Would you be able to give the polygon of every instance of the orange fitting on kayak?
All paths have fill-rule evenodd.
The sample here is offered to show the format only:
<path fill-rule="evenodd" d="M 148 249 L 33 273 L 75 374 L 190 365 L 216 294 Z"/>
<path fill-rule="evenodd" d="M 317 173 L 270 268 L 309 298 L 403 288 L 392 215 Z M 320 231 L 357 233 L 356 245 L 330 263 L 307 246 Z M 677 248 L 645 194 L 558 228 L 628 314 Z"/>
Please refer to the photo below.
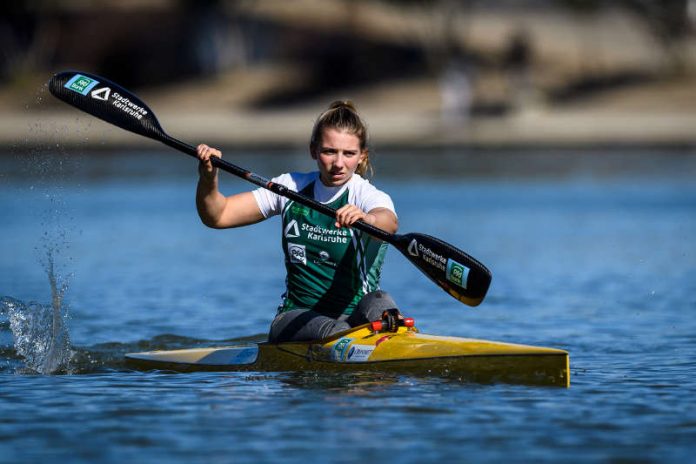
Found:
<path fill-rule="evenodd" d="M 408 328 L 411 328 L 415 326 L 415 322 L 414 319 L 409 317 L 410 318 L 405 318 L 403 321 L 403 325 Z"/>
<path fill-rule="evenodd" d="M 371 322 L 371 328 L 373 332 L 380 332 L 383 328 L 383 326 L 382 321 L 378 321 L 380 320 Z"/>

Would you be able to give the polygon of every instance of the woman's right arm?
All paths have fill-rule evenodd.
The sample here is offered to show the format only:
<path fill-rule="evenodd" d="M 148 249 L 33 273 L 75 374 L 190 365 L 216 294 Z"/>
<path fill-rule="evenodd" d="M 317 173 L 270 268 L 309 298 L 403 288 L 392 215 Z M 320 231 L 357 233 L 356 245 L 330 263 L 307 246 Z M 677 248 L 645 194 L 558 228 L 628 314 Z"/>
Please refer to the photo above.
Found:
<path fill-rule="evenodd" d="M 218 188 L 218 169 L 213 166 L 210 160 L 211 156 L 222 156 L 220 151 L 203 144 L 197 146 L 197 155 L 200 161 L 199 166 L 199 179 L 197 187 L 196 202 L 198 213 L 203 223 L 212 228 L 230 228 L 242 226 L 259 222 L 265 219 L 260 210 L 252 192 L 245 192 L 227 197 L 221 194 Z"/>

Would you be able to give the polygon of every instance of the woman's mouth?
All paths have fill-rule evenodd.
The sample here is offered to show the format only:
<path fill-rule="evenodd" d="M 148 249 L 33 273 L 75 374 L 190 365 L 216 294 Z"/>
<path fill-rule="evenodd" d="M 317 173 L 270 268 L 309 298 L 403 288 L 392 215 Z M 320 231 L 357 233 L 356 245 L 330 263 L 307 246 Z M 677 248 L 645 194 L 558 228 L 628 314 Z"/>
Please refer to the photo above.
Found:
<path fill-rule="evenodd" d="M 342 171 L 328 171 L 326 174 L 326 183 L 334 185 L 340 185 L 348 179 L 348 172 Z"/>

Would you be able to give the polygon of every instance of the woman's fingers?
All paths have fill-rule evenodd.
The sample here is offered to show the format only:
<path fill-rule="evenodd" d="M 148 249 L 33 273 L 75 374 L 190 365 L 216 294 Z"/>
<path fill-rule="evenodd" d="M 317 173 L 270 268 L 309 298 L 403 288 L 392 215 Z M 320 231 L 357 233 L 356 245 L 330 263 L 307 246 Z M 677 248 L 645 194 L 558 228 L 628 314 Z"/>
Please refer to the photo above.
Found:
<path fill-rule="evenodd" d="M 336 227 L 345 227 L 350 226 L 356 222 L 364 219 L 368 215 L 356 206 L 354 205 L 345 205 L 337 210 L 336 215 Z"/>
<path fill-rule="evenodd" d="M 222 154 L 220 150 L 210 147 L 204 144 L 197 145 L 197 154 L 198 158 L 202 161 L 209 161 L 211 156 L 222 157 Z"/>
<path fill-rule="evenodd" d="M 201 144 L 197 146 L 196 151 L 197 156 L 201 163 L 200 168 L 201 173 L 203 173 L 207 175 L 214 174 L 216 171 L 212 164 L 211 160 L 211 156 L 222 157 L 222 153 L 220 151 L 205 144 Z"/>

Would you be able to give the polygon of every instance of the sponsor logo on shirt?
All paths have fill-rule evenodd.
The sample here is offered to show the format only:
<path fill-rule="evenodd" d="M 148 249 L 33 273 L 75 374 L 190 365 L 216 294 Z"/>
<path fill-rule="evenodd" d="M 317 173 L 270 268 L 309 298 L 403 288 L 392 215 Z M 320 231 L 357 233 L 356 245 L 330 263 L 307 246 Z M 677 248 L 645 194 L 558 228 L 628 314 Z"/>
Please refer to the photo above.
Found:
<path fill-rule="evenodd" d="M 288 223 L 284 230 L 284 236 L 287 238 L 297 238 L 300 236 L 297 221 L 293 219 L 290 223 Z"/>
<path fill-rule="evenodd" d="M 287 243 L 289 259 L 291 263 L 300 264 L 307 265 L 306 246 L 302 245 L 291 243 Z"/>
<path fill-rule="evenodd" d="M 331 267 L 336 268 L 337 266 L 336 262 L 332 261 L 330 255 L 327 251 L 323 250 L 319 252 L 319 256 L 318 259 L 314 259 L 312 263 L 317 264 L 326 265 Z"/>
<path fill-rule="evenodd" d="M 310 214 L 311 209 L 302 205 L 297 204 L 293 204 L 290 209 L 291 214 L 292 214 L 296 216 L 302 216 L 302 217 L 306 216 Z"/>
<path fill-rule="evenodd" d="M 340 243 L 345 244 L 349 243 L 349 232 L 346 228 L 340 229 L 323 227 L 318 225 L 314 225 L 303 223 L 301 227 L 302 231 L 307 233 L 307 238 L 311 240 L 330 243 Z"/>

